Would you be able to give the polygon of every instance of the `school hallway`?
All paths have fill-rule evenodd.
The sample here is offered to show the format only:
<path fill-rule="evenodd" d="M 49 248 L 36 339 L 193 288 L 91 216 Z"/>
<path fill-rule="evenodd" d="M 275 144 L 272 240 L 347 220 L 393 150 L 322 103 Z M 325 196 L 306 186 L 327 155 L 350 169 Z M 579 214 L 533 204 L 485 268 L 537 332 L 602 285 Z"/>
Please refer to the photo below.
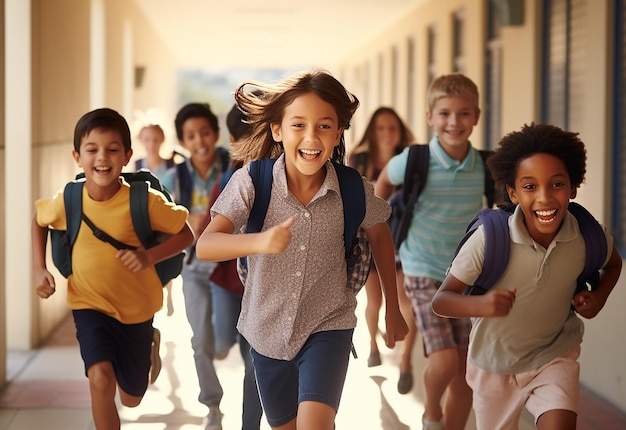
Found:
<path fill-rule="evenodd" d="M 70 316 L 56 331 L 41 349 L 25 352 L 8 352 L 8 384 L 0 394 L 0 430 L 93 430 L 87 381 L 82 370 L 82 363 L 74 333 L 73 321 Z M 359 358 L 351 361 L 336 424 L 337 430 L 421 430 L 420 419 L 423 411 L 420 377 L 424 362 L 421 352 L 421 338 L 417 340 L 413 356 L 415 384 L 413 390 L 405 395 L 399 394 L 396 389 L 400 348 L 392 351 L 386 349 L 379 340 L 383 365 L 367 369 L 368 339 L 363 313 L 365 293 L 362 299 L 357 310 L 359 324 L 355 332 L 354 341 Z M 207 409 L 197 401 L 198 389 L 190 341 L 191 332 L 184 313 L 184 306 L 179 278 L 173 286 L 174 314 L 167 317 L 165 308 L 156 315 L 154 325 L 161 330 L 161 354 L 163 365 L 159 378 L 148 390 L 141 405 L 134 409 L 121 407 L 122 430 L 202 430 Z M 217 362 L 218 375 L 224 388 L 222 404 L 224 430 L 237 430 L 241 428 L 241 407 L 243 372 L 243 364 L 236 345 L 225 360 Z M 626 416 L 607 406 L 597 399 L 587 396 L 581 403 L 585 404 L 579 419 L 579 430 L 603 430 L 626 429 Z M 528 430 L 534 427 L 523 419 L 519 430 Z M 475 430 L 473 414 L 466 430 Z M 261 430 L 270 428 L 263 418 Z"/>

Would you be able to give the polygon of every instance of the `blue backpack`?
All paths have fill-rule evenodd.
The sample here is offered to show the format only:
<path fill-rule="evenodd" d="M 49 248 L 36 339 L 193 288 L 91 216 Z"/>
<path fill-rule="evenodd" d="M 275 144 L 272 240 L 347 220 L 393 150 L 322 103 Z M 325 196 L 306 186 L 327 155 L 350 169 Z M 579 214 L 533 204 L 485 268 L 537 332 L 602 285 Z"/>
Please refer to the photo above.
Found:
<path fill-rule="evenodd" d="M 84 182 L 84 173 L 77 175 L 76 180 L 67 184 L 64 190 L 64 200 L 66 215 L 66 231 L 50 229 L 50 233 L 53 262 L 61 274 L 67 279 L 72 273 L 72 249 L 82 222 L 86 224 L 97 238 L 109 243 L 117 249 L 135 249 L 137 248 L 118 241 L 94 225 L 91 221 L 82 211 L 82 193 Z M 161 192 L 168 201 L 172 201 L 170 194 L 160 183 L 158 179 L 147 169 L 141 169 L 136 172 L 125 172 L 120 175 L 130 184 L 130 211 L 135 231 L 143 246 L 148 249 L 162 242 L 159 233 L 152 230 L 148 210 L 148 186 Z M 183 251 L 154 265 L 162 285 L 165 285 L 180 274 L 186 253 Z"/>
<path fill-rule="evenodd" d="M 482 271 L 474 285 L 468 286 L 464 293 L 466 295 L 480 295 L 485 293 L 498 282 L 507 266 L 510 253 L 510 240 L 508 219 L 513 212 L 514 206 L 504 209 L 484 209 L 469 223 L 466 233 L 457 247 L 455 257 L 463 245 L 479 226 L 483 225 L 485 236 L 485 247 L 483 267 Z M 577 285 L 575 294 L 584 290 L 595 289 L 599 281 L 599 272 L 608 255 L 608 247 L 604 231 L 596 219 L 582 206 L 570 201 L 568 209 L 577 219 L 580 231 L 584 239 L 586 252 L 585 263 L 583 270 L 577 279 Z"/>
<path fill-rule="evenodd" d="M 360 226 L 365 216 L 366 209 L 365 192 L 361 176 L 356 170 L 341 164 L 332 162 L 337 174 L 344 211 L 344 244 L 346 252 L 347 274 L 347 286 L 356 293 L 362 288 L 370 272 L 372 261 L 371 250 L 365 232 Z M 246 233 L 261 232 L 269 205 L 271 194 L 273 178 L 272 170 L 276 159 L 263 159 L 250 162 L 250 173 L 255 191 L 255 196 L 246 227 Z M 241 279 L 244 284 L 247 273 L 247 262 L 245 258 L 239 258 L 238 271 Z"/>

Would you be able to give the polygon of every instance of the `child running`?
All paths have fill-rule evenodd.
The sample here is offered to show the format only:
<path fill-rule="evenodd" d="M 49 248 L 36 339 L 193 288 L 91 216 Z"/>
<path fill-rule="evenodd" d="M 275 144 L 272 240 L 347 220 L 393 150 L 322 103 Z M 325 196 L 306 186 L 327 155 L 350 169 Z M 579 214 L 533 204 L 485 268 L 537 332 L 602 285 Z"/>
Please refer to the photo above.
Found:
<path fill-rule="evenodd" d="M 332 430 L 346 375 L 354 327 L 356 300 L 354 292 L 348 288 L 344 252 L 343 223 L 343 210 L 337 174 L 330 160 L 342 162 L 345 156 L 344 132 L 360 102 L 325 70 L 296 75 L 275 85 L 252 82 L 243 83 L 235 92 L 236 103 L 251 121 L 254 134 L 233 152 L 233 158 L 248 162 L 255 159 L 279 157 L 273 167 L 272 194 L 261 233 L 236 234 L 246 225 L 255 195 L 248 164 L 236 171 L 212 208 L 212 220 L 197 242 L 197 256 L 201 259 L 219 261 L 248 256 L 248 269 L 238 329 L 250 344 L 261 399 L 268 422 L 273 429 Z M 374 195 L 372 185 L 364 180 L 366 212 L 362 225 L 368 236 L 386 300 L 386 345 L 391 348 L 406 335 L 408 329 L 400 312 L 397 298 L 393 241 L 386 221 L 390 212 L 389 204 Z M 246 90 L 250 85 L 263 91 L 260 98 Z"/>
<path fill-rule="evenodd" d="M 484 295 L 462 295 L 465 288 L 474 283 L 483 268 L 485 235 L 482 226 L 467 241 L 454 260 L 447 276 L 433 299 L 432 308 L 438 315 L 456 318 L 473 317 L 466 378 L 473 391 L 473 403 L 478 429 L 517 429 L 523 407 L 534 415 L 538 429 L 576 429 L 579 386 L 579 358 L 583 333 L 583 322 L 576 314 L 592 319 L 599 313 L 620 276 L 622 261 L 609 234 L 605 232 L 608 252 L 597 289 L 575 293 L 577 280 L 585 262 L 585 244 L 576 219 L 568 210 L 568 204 L 584 181 L 586 157 L 585 146 L 576 134 L 548 124 L 531 124 L 504 137 L 499 148 L 487 163 L 495 181 L 505 188 L 511 202 L 517 206 L 509 219 L 511 248 L 508 265 L 499 281 Z"/>
<path fill-rule="evenodd" d="M 92 413 L 95 426 L 98 430 L 120 430 L 120 420 L 116 404 L 116 389 L 122 405 L 133 408 L 139 405 L 147 389 L 151 364 L 151 348 L 158 351 L 158 344 L 153 343 L 153 316 L 162 307 L 163 299 L 162 285 L 153 265 L 180 252 L 193 242 L 194 236 L 187 222 L 188 212 L 184 207 L 168 203 L 161 193 L 150 191 L 148 197 L 149 216 L 153 230 L 172 235 L 151 249 L 144 250 L 134 228 L 130 214 L 130 185 L 120 178 L 123 167 L 127 165 L 132 155 L 130 131 L 126 120 L 114 110 L 103 108 L 88 112 L 76 123 L 72 155 L 78 166 L 83 169 L 86 178 L 82 191 L 82 212 L 97 226 L 115 238 L 139 249 L 135 250 L 117 250 L 111 244 L 97 238 L 83 222 L 73 247 L 72 272 L 68 279 L 67 302 L 72 311 L 85 372 L 89 380 Z M 49 298 L 56 290 L 54 277 L 46 268 L 46 248 L 49 226 L 63 231 L 66 227 L 66 218 L 63 189 L 51 199 L 38 199 L 32 225 L 32 240 L 34 279 L 37 293 L 42 298 Z"/>

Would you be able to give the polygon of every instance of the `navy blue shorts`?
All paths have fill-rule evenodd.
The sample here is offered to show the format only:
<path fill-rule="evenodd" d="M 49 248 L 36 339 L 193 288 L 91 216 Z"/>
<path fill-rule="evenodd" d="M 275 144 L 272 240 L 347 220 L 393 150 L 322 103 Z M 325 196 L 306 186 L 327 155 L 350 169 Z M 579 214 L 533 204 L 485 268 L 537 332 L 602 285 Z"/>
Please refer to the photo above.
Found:
<path fill-rule="evenodd" d="M 321 402 L 330 406 L 337 412 L 345 380 L 352 343 L 353 329 L 318 332 L 311 335 L 295 358 L 291 361 L 279 360 L 266 357 L 251 349 L 251 353 L 254 365 L 259 391 L 267 421 L 273 427 L 281 426 L 296 418 L 299 403 L 305 401 Z"/>
<path fill-rule="evenodd" d="M 85 374 L 92 365 L 99 362 L 110 361 L 113 367 L 118 385 L 126 393 L 133 396 L 142 397 L 147 389 L 148 383 L 148 376 L 151 363 L 150 355 L 153 336 L 153 329 L 152 320 L 136 324 L 124 324 L 115 319 L 95 310 L 84 309 L 72 311 L 76 328 L 80 351 L 85 367 Z"/>

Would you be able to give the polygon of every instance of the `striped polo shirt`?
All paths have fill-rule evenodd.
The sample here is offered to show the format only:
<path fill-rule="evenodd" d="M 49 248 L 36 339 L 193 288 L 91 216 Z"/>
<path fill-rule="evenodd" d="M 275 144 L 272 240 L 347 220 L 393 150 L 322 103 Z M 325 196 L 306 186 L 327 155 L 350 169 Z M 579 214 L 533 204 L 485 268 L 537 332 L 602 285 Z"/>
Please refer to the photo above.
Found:
<path fill-rule="evenodd" d="M 463 236 L 469 221 L 483 208 L 483 200 L 485 168 L 479 152 L 468 143 L 470 147 L 468 154 L 462 162 L 449 157 L 440 145 L 436 135 L 429 143 L 430 155 L 428 175 L 426 185 L 417 203 L 407 238 L 400 247 L 399 254 L 405 275 L 416 277 L 428 277 L 442 282 L 458 243 Z M 388 162 L 388 178 L 393 185 L 403 184 L 408 157 L 409 147 Z"/>

